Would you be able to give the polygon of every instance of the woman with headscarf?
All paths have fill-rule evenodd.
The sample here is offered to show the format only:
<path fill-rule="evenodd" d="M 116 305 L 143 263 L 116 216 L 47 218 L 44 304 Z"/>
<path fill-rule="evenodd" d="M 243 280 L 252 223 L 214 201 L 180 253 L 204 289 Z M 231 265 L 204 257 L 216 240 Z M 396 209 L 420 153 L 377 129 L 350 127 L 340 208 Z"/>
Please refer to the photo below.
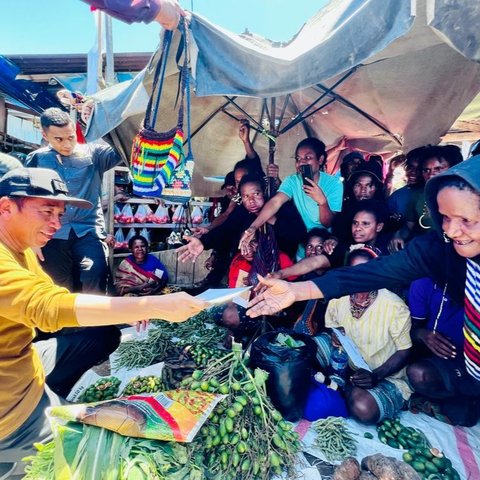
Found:
<path fill-rule="evenodd" d="M 410 241 L 402 251 L 353 268 L 343 268 L 330 271 L 310 282 L 292 283 L 271 279 L 261 279 L 262 286 L 267 287 L 251 303 L 250 316 L 269 314 L 287 307 L 296 301 L 319 298 L 329 299 L 362 291 L 383 288 L 407 287 L 413 280 L 427 276 L 433 279 L 456 304 L 464 306 L 464 352 L 445 362 L 428 381 L 437 382 L 445 398 L 457 399 L 465 410 L 472 409 L 478 417 L 480 410 L 476 403 L 480 395 L 480 156 L 475 156 L 431 178 L 426 185 L 426 202 L 430 212 L 433 227 L 429 232 Z"/>

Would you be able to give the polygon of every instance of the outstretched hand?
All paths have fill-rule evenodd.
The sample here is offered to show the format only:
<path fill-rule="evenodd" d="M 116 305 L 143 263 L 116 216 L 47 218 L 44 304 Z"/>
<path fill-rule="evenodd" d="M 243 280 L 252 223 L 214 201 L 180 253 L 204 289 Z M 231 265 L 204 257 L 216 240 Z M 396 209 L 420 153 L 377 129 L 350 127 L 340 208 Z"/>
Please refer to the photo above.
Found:
<path fill-rule="evenodd" d="M 164 319 L 170 322 L 184 322 L 201 311 L 210 306 L 208 303 L 184 292 L 177 292 L 164 296 L 150 297 L 157 299 L 164 299 L 168 297 L 168 299 L 171 305 L 168 308 L 168 314 Z M 159 300 L 160 303 L 163 300 Z"/>
<path fill-rule="evenodd" d="M 249 227 L 243 234 L 240 240 L 239 245 L 238 247 L 242 254 L 243 255 L 248 255 L 251 251 L 251 247 L 250 245 L 254 238 L 255 233 L 256 229 L 252 227 Z"/>
<path fill-rule="evenodd" d="M 167 30 L 175 30 L 177 27 L 181 17 L 187 16 L 187 12 L 185 12 L 179 4 L 177 0 L 161 0 L 159 13 L 155 19 L 161 26 Z"/>
<path fill-rule="evenodd" d="M 177 249 L 177 251 L 179 254 L 178 258 L 181 262 L 185 262 L 188 260 L 195 262 L 196 258 L 204 251 L 204 247 L 201 241 L 197 238 L 193 236 L 189 236 L 185 235 L 184 238 L 188 243 L 185 245 Z"/>
<path fill-rule="evenodd" d="M 243 143 L 249 142 L 250 140 L 250 125 L 248 120 L 244 119 L 242 119 L 241 121 L 240 119 L 239 132 L 239 137 Z"/>
<path fill-rule="evenodd" d="M 247 315 L 251 317 L 257 317 L 261 315 L 272 315 L 286 308 L 291 305 L 297 300 L 291 283 L 282 280 L 265 278 L 259 275 L 258 276 L 259 283 L 254 290 L 257 294 L 248 304 L 248 308 Z"/>

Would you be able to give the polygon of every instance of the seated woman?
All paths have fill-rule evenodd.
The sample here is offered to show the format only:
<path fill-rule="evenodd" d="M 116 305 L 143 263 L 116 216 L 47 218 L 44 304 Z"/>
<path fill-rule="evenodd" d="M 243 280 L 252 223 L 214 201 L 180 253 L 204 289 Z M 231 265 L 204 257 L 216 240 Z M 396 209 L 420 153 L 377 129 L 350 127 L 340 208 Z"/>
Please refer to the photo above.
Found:
<path fill-rule="evenodd" d="M 409 291 L 408 299 L 412 320 L 412 329 L 411 336 L 414 343 L 413 353 L 416 360 L 407 367 L 407 373 L 410 384 L 415 392 L 438 403 L 440 416 L 439 420 L 447 417 L 450 423 L 468 426 L 475 424 L 478 417 L 478 395 L 471 394 L 462 384 L 462 378 L 456 374 L 458 364 L 463 362 L 464 332 L 463 334 L 464 315 L 463 306 L 456 303 L 446 294 L 445 288 L 437 284 L 429 278 L 425 277 L 412 282 Z"/>
<path fill-rule="evenodd" d="M 265 200 L 262 177 L 247 174 L 241 179 L 238 189 L 241 196 L 242 204 L 234 210 L 224 223 L 199 238 L 186 236 L 188 244 L 179 248 L 179 260 L 184 261 L 189 259 L 193 261 L 206 249 L 225 250 L 238 250 L 238 243 L 244 231 L 260 213 L 264 206 Z M 267 223 L 274 231 L 278 248 L 292 258 L 295 253 L 299 243 L 304 239 L 306 232 L 305 227 L 299 215 L 291 205 L 284 205 Z"/>
<path fill-rule="evenodd" d="M 287 204 L 292 200 L 307 229 L 318 227 L 329 228 L 336 213 L 340 211 L 343 192 L 343 185 L 339 178 L 328 174 L 322 171 L 327 158 L 327 154 L 325 144 L 317 138 L 310 137 L 299 142 L 295 151 L 295 165 L 296 173 L 285 178 L 276 194 L 270 199 L 257 217 L 243 233 L 239 246 L 241 250 L 246 249 L 248 244 L 252 239 L 256 231 L 273 217 Z M 301 248 L 298 253 L 298 258 L 304 258 L 304 253 Z"/>
<path fill-rule="evenodd" d="M 142 235 L 135 235 L 130 239 L 128 244 L 131 254 L 119 264 L 115 276 L 115 286 L 119 296 L 140 296 L 157 294 L 161 291 L 168 281 L 168 275 L 166 267 L 153 255 L 148 253 L 148 241 Z"/>
<path fill-rule="evenodd" d="M 378 163 L 364 161 L 359 164 L 356 169 L 350 176 L 345 184 L 344 200 L 342 206 L 341 213 L 337 214 L 333 220 L 332 227 L 333 234 L 343 243 L 351 243 L 352 239 L 350 226 L 353 218 L 354 212 L 359 202 L 367 200 L 374 200 L 385 204 L 384 187 L 382 180 L 382 170 Z"/>
<path fill-rule="evenodd" d="M 306 257 L 290 267 L 281 270 L 272 275 L 273 278 L 285 279 L 290 276 L 305 276 L 314 273 L 320 275 L 330 268 L 335 268 L 343 265 L 347 254 L 351 248 L 355 248 L 359 245 L 371 247 L 377 250 L 382 255 L 388 254 L 388 237 L 383 232 L 386 216 L 386 211 L 382 204 L 374 200 L 365 200 L 358 203 L 353 212 L 353 217 L 351 225 L 351 235 L 354 242 L 350 245 L 341 244 L 324 229 L 312 229 L 307 235 L 307 241 L 305 245 Z"/>
<path fill-rule="evenodd" d="M 257 274 L 266 275 L 281 268 L 287 268 L 293 264 L 292 260 L 284 253 L 277 250 L 274 235 L 270 226 L 269 232 L 257 234 L 257 240 L 250 242 L 248 250 L 244 255 L 240 251 L 232 261 L 228 276 L 228 288 L 234 288 L 246 286 L 253 286 L 258 283 Z M 258 321 L 250 319 L 246 316 L 246 308 L 232 302 L 226 306 L 222 306 L 215 310 L 216 322 L 228 329 L 228 335 L 234 338 L 236 342 L 241 342 L 246 345 L 258 328 Z M 255 295 L 252 289 L 250 296 Z M 292 276 L 289 280 L 296 280 Z"/>
<path fill-rule="evenodd" d="M 393 418 L 397 415 L 411 395 L 411 391 L 406 381 L 406 366 L 412 344 L 410 336 L 411 319 L 408 308 L 398 296 L 385 289 L 376 291 L 358 293 L 331 300 L 328 304 L 325 320 L 326 328 L 343 328 L 346 334 L 356 345 L 372 372 L 361 369 L 355 371 L 346 379 L 345 392 L 348 407 L 352 416 L 362 423 L 374 424 L 385 418 Z M 315 338 L 319 347 L 318 358 L 323 367 L 328 367 L 333 346 L 329 334 L 323 334 Z M 347 265 L 352 266 L 368 262 L 376 258 L 377 254 L 369 247 L 362 247 L 348 254 Z"/>

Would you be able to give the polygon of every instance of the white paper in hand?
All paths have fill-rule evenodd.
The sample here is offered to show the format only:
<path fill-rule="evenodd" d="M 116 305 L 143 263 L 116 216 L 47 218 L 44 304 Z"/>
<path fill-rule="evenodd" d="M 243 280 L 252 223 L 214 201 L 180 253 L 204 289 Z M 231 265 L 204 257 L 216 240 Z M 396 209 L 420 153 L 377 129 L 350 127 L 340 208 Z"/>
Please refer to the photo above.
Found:
<path fill-rule="evenodd" d="M 196 298 L 203 300 L 210 304 L 214 305 L 226 303 L 232 300 L 250 289 L 252 287 L 243 287 L 241 288 L 213 289 L 209 289 L 202 293 L 196 296 Z"/>
<path fill-rule="evenodd" d="M 364 359 L 355 343 L 347 336 L 342 333 L 339 329 L 333 328 L 332 329 L 348 356 L 350 361 L 358 368 L 359 368 L 372 372 L 371 368 L 368 365 Z"/>

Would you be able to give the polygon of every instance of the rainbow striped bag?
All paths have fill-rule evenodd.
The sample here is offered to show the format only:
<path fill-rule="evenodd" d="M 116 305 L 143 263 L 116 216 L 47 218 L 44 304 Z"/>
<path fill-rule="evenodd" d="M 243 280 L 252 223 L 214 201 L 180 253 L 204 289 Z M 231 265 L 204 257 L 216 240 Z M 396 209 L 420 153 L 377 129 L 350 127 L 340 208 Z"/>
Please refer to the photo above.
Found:
<path fill-rule="evenodd" d="M 143 127 L 135 137 L 133 142 L 131 154 L 131 168 L 133 180 L 133 194 L 142 197 L 161 197 L 164 189 L 169 183 L 176 168 L 181 164 L 184 157 L 183 149 L 184 139 L 183 123 L 184 111 L 184 94 L 188 74 L 187 55 L 184 56 L 184 62 L 180 70 L 181 79 L 180 86 L 181 90 L 177 126 L 166 132 L 157 132 L 155 128 L 165 72 L 172 36 L 172 31 L 165 31 L 162 46 L 162 52 L 155 71 L 152 88 L 152 93 L 147 106 Z"/>

